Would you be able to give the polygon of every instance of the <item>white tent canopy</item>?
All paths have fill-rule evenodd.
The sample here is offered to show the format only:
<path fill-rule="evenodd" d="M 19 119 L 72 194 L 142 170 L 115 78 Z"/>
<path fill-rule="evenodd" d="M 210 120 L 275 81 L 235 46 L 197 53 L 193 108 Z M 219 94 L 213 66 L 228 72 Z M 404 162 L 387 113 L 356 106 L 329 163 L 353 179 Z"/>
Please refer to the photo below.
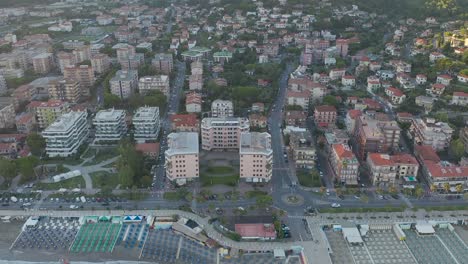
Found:
<path fill-rule="evenodd" d="M 343 233 L 344 238 L 350 243 L 363 243 L 363 241 L 359 231 L 357 227 L 343 227 L 342 231 Z"/>
<path fill-rule="evenodd" d="M 434 234 L 435 232 L 435 231 L 432 225 L 428 223 L 420 223 L 416 224 L 416 231 L 421 235 L 425 235 Z"/>

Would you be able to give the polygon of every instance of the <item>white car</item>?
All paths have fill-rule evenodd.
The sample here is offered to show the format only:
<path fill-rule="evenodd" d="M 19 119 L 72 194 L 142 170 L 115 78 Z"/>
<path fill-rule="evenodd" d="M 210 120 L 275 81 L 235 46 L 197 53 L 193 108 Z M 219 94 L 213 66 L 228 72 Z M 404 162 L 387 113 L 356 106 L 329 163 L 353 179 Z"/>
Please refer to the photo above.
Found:
<path fill-rule="evenodd" d="M 70 205 L 70 209 L 75 209 L 79 207 L 75 205 Z"/>
<path fill-rule="evenodd" d="M 331 206 L 333 208 L 339 208 L 342 206 L 340 204 L 336 203 L 332 203 Z"/>

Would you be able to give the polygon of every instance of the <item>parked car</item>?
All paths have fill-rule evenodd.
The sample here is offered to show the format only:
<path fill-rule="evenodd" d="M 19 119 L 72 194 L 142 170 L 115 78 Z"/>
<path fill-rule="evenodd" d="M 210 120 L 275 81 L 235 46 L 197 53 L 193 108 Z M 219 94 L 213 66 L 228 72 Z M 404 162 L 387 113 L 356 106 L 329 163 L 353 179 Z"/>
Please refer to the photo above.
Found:
<path fill-rule="evenodd" d="M 333 208 L 339 208 L 342 206 L 338 203 L 332 203 L 331 206 Z"/>

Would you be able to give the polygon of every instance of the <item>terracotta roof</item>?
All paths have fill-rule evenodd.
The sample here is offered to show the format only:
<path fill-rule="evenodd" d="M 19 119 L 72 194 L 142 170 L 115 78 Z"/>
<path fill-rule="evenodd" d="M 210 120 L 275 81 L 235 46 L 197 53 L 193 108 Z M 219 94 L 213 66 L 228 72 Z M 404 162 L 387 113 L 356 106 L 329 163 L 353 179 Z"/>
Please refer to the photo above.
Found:
<path fill-rule="evenodd" d="M 454 91 L 453 96 L 465 97 L 468 97 L 468 93 L 462 92 L 455 92 Z"/>
<path fill-rule="evenodd" d="M 464 177 L 468 176 L 468 167 L 466 166 L 458 166 L 451 164 L 443 165 L 439 163 L 436 163 L 432 161 L 425 161 L 425 164 L 426 168 L 431 176 L 437 178 L 441 177 L 445 178 L 460 177 Z"/>
<path fill-rule="evenodd" d="M 198 126 L 198 120 L 196 115 L 192 114 L 179 114 L 177 115 L 171 115 L 171 121 L 173 124 L 173 125 L 177 127 L 182 126 Z"/>
<path fill-rule="evenodd" d="M 406 112 L 398 112 L 397 115 L 397 117 L 405 118 L 409 118 L 414 116 L 410 113 Z"/>
<path fill-rule="evenodd" d="M 194 104 L 192 103 L 201 104 L 202 102 L 201 95 L 197 93 L 189 93 L 188 95 L 187 93 L 186 100 L 186 104 Z"/>
<path fill-rule="evenodd" d="M 431 146 L 427 145 L 416 145 L 415 148 L 415 153 L 418 153 L 422 160 L 436 162 L 436 163 L 440 162 L 440 159 L 438 155 L 434 149 Z"/>
<path fill-rule="evenodd" d="M 258 223 L 260 224 L 235 224 L 235 231 L 243 237 L 253 237 L 268 238 L 272 238 L 272 239 L 276 238 L 276 232 L 273 224 L 264 224 Z"/>
<path fill-rule="evenodd" d="M 353 119 L 355 119 L 360 116 L 362 115 L 362 111 L 360 110 L 354 109 L 352 109 L 348 111 L 348 115 Z"/>
<path fill-rule="evenodd" d="M 387 154 L 375 153 L 369 153 L 368 155 L 368 159 L 370 159 L 375 166 L 393 166 L 395 165 L 394 161 L 389 157 L 391 156 Z"/>
<path fill-rule="evenodd" d="M 31 101 L 28 105 L 28 107 L 32 108 L 43 107 L 56 107 L 64 105 L 65 102 L 60 100 L 50 100 L 45 102 L 39 101 Z"/>
<path fill-rule="evenodd" d="M 32 120 L 30 119 L 34 119 L 34 115 L 32 114 L 25 114 L 23 115 L 19 118 L 18 119 L 16 122 L 18 124 L 23 124 L 28 122 Z"/>
<path fill-rule="evenodd" d="M 438 75 L 437 78 L 450 79 L 451 81 L 452 77 L 450 75 L 444 74 L 442 75 Z"/>
<path fill-rule="evenodd" d="M 432 87 L 433 88 L 439 90 L 445 89 L 445 85 L 444 84 L 436 83 L 437 84 L 433 84 Z"/>
<path fill-rule="evenodd" d="M 336 108 L 334 106 L 326 105 L 322 105 L 320 106 L 316 106 L 315 109 L 316 112 L 336 112 Z"/>
<path fill-rule="evenodd" d="M 155 153 L 156 153 L 156 157 L 159 153 L 160 144 L 156 142 L 157 143 L 141 143 L 135 144 L 135 147 L 137 151 L 140 151 L 144 153 L 144 154 Z"/>
<path fill-rule="evenodd" d="M 288 99 L 290 97 L 294 97 L 309 98 L 311 94 L 311 92 L 307 90 L 303 91 L 288 91 L 287 94 Z"/>
<path fill-rule="evenodd" d="M 394 87 L 389 87 L 386 89 L 392 92 L 394 96 L 396 96 L 400 97 L 404 95 L 402 91 Z"/>
<path fill-rule="evenodd" d="M 392 160 L 396 163 L 405 164 L 409 164 L 418 165 L 418 163 L 415 157 L 409 154 L 404 153 L 402 154 L 398 154 L 390 156 L 391 161 Z"/>
<path fill-rule="evenodd" d="M 345 158 L 353 158 L 354 156 L 353 152 L 343 144 L 333 144 L 332 146 L 334 150 L 337 154 L 340 159 Z"/>

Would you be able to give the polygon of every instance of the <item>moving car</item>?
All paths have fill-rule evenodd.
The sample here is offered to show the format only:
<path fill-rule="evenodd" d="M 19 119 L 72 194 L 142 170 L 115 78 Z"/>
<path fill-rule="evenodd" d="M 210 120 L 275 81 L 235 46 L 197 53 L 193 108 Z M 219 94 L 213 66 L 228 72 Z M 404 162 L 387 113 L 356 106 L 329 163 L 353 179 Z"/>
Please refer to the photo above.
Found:
<path fill-rule="evenodd" d="M 338 203 L 332 203 L 331 206 L 333 208 L 339 208 L 342 206 Z"/>

